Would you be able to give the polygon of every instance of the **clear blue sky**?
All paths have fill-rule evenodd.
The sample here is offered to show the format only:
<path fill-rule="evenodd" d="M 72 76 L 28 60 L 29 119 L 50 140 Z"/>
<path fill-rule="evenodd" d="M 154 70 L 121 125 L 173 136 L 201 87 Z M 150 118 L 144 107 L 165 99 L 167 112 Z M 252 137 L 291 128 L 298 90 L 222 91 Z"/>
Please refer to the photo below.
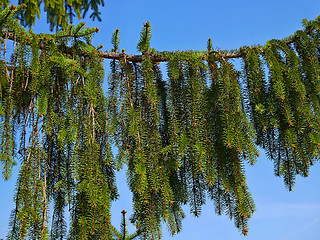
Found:
<path fill-rule="evenodd" d="M 230 49 L 237 48 L 243 45 L 264 44 L 267 40 L 274 38 L 283 38 L 302 28 L 301 23 L 302 18 L 313 19 L 320 15 L 320 0 L 296 0 L 242 1 L 234 0 L 224 1 L 202 0 L 193 1 L 169 0 L 154 1 L 142 0 L 105 0 L 106 5 L 102 12 L 102 22 L 93 22 L 85 20 L 89 26 L 96 26 L 100 28 L 100 32 L 96 36 L 94 42 L 105 46 L 104 50 L 109 50 L 111 46 L 110 39 L 114 29 L 119 28 L 121 33 L 121 39 L 120 48 L 125 48 L 127 53 L 137 54 L 136 48 L 142 24 L 146 21 L 150 21 L 154 32 L 150 45 L 158 51 L 171 50 L 205 50 L 207 39 L 212 38 L 214 47 L 222 49 Z M 189 207 L 184 208 L 187 216 L 183 223 L 183 231 L 174 237 L 170 237 L 165 226 L 163 230 L 163 239 L 184 240 L 220 239 L 233 240 L 243 239 L 248 240 L 320 240 L 320 193 L 319 189 L 320 175 L 320 168 L 319 163 L 312 167 L 309 178 L 298 178 L 293 192 L 288 192 L 284 186 L 282 179 L 274 177 L 272 162 L 266 158 L 262 152 L 255 166 L 247 166 L 247 179 L 250 190 L 255 200 L 257 209 L 250 222 L 250 229 L 248 237 L 243 237 L 226 216 L 215 216 L 213 202 L 208 201 L 199 218 L 195 218 L 189 214 Z M 9 215 L 14 206 L 12 201 L 15 184 L 14 176 L 9 182 L 0 181 L 0 239 L 6 237 Z M 124 172 L 118 175 L 120 199 L 112 205 L 113 223 L 118 227 L 120 223 L 121 212 L 124 208 L 130 215 L 132 211 L 131 196 L 126 187 Z M 43 14 L 35 32 L 47 32 L 46 20 Z"/>

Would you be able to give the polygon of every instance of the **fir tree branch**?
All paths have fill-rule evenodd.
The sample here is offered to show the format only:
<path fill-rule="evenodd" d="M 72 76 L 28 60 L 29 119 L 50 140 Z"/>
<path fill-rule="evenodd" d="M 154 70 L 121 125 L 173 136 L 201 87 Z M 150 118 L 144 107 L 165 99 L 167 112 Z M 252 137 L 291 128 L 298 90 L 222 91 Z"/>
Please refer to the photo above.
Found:
<path fill-rule="evenodd" d="M 103 58 L 108 59 L 114 59 L 119 60 L 124 58 L 124 56 L 127 61 L 134 62 L 142 62 L 143 56 L 144 55 L 138 55 L 128 54 L 117 52 L 101 51 L 97 51 L 98 55 Z M 209 54 L 214 53 L 218 53 L 221 58 L 224 59 L 228 59 L 239 58 L 243 57 L 243 55 L 242 51 L 243 47 L 241 47 L 240 50 L 232 51 L 228 52 L 230 53 L 224 53 L 227 51 L 221 51 L 213 50 L 209 52 Z M 150 56 L 150 60 L 153 62 L 167 62 L 171 59 L 167 58 L 164 53 L 160 52 Z M 2 33 L 1 34 L 3 38 L 7 37 L 7 39 L 19 41 L 12 32 L 2 29 Z M 295 36 L 295 34 L 288 39 L 284 42 L 287 46 L 288 45 L 294 42 Z M 304 31 L 306 34 L 310 34 L 315 28 L 310 26 L 311 27 L 307 27 Z M 71 54 L 73 52 L 72 47 L 67 47 L 66 46 L 65 51 L 67 54 Z M 39 44 L 40 49 L 44 50 L 46 46 L 44 42 L 41 41 Z M 87 56 L 88 54 L 82 51 L 83 52 L 79 52 L 80 57 L 81 56 Z M 263 52 L 263 48 L 260 48 L 261 52 Z M 52 36 L 54 35 L 52 34 L 48 34 Z M 202 58 L 205 59 L 205 57 Z"/>
<path fill-rule="evenodd" d="M 119 60 L 124 58 L 125 57 L 127 61 L 134 62 L 142 62 L 143 56 L 144 55 L 137 55 L 121 53 L 117 52 L 99 51 L 98 52 L 99 56 L 106 59 L 114 59 Z M 153 56 L 151 54 L 150 58 L 152 62 L 167 62 L 170 60 L 168 57 L 162 56 L 165 55 L 160 52 Z M 218 53 L 222 57 L 226 59 L 231 58 L 239 58 L 242 56 L 240 52 L 224 54 L 221 54 L 220 51 L 213 51 L 211 52 Z M 5 38 L 5 37 L 10 40 L 15 40 L 19 42 L 20 40 L 16 38 L 14 33 L 2 29 L 2 37 Z M 73 52 L 72 47 L 70 47 L 66 46 L 65 51 L 67 54 L 71 54 Z M 39 45 L 40 49 L 45 50 L 46 46 L 44 42 L 40 42 Z M 87 56 L 87 53 L 83 52 L 79 52 L 80 57 L 81 56 Z"/>

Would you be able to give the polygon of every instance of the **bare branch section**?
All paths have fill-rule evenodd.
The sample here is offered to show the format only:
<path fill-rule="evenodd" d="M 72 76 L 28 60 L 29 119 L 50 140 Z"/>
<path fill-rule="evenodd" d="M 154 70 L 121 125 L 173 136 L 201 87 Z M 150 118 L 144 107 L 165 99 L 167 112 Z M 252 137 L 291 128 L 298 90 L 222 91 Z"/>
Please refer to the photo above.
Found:
<path fill-rule="evenodd" d="M 127 61 L 137 62 L 141 62 L 142 60 L 142 55 L 136 55 L 120 53 L 110 52 L 99 51 L 99 55 L 107 59 L 122 59 L 125 57 Z M 169 59 L 165 57 L 161 57 L 161 53 L 158 53 L 159 56 L 150 56 L 152 62 L 165 62 L 169 61 Z M 229 53 L 231 54 L 221 55 L 221 56 L 227 59 L 230 58 L 239 58 L 241 57 L 241 53 Z"/>
<path fill-rule="evenodd" d="M 99 55 L 104 58 L 109 59 L 117 59 L 117 60 L 125 58 L 127 61 L 136 62 L 142 62 L 142 55 L 136 55 L 120 53 L 112 52 L 99 51 Z M 158 57 L 150 56 L 151 60 L 154 62 L 165 62 L 169 60 L 168 58 L 162 57 Z"/>

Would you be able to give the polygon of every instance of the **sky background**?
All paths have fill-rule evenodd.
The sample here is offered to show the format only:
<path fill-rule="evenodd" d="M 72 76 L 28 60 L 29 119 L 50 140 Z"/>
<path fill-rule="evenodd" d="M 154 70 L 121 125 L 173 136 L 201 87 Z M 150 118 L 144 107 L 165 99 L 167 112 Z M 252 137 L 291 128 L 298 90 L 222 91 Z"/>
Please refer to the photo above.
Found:
<path fill-rule="evenodd" d="M 111 50 L 111 34 L 116 28 L 120 29 L 121 39 L 120 48 L 125 48 L 127 53 L 137 54 L 136 46 L 138 42 L 142 24 L 146 21 L 150 21 L 152 28 L 151 46 L 159 51 L 170 50 L 206 50 L 207 38 L 212 38 L 214 48 L 223 49 L 234 49 L 244 45 L 265 44 L 267 40 L 274 38 L 279 39 L 283 38 L 302 28 L 301 22 L 303 18 L 314 19 L 320 14 L 320 2 L 308 0 L 260 1 L 231 0 L 227 1 L 199 0 L 195 1 L 167 0 L 156 1 L 152 0 L 105 0 L 105 6 L 102 10 L 102 22 L 92 22 L 88 18 L 84 20 L 88 26 L 95 26 L 100 28 L 100 32 L 94 38 L 95 45 L 102 44 L 105 51 Z M 250 230 L 247 237 L 243 237 L 228 217 L 215 215 L 213 204 L 210 200 L 203 208 L 201 216 L 196 218 L 189 214 L 189 207 L 185 207 L 186 218 L 183 223 L 183 231 L 174 237 L 170 237 L 165 225 L 163 229 L 163 239 L 182 240 L 222 239 L 233 240 L 299 240 L 303 239 L 314 240 L 320 240 L 320 193 L 319 189 L 320 175 L 319 162 L 312 167 L 308 178 L 297 177 L 294 191 L 290 192 L 286 189 L 281 178 L 275 177 L 273 173 L 273 164 L 262 152 L 255 166 L 246 166 L 248 185 L 256 204 L 257 209 L 249 223 Z M 16 167 L 12 178 L 6 182 L 0 178 L 0 239 L 5 237 L 7 232 L 9 215 L 14 206 L 12 201 L 18 167 Z M 125 209 L 130 216 L 132 210 L 131 195 L 126 186 L 125 172 L 121 171 L 117 176 L 120 195 L 120 199 L 112 204 L 112 221 L 116 227 L 120 225 L 121 210 Z M 35 28 L 35 32 L 49 32 L 45 15 L 42 15 Z M 133 232 L 133 226 L 128 229 Z M 107 66 L 109 61 L 105 61 Z"/>

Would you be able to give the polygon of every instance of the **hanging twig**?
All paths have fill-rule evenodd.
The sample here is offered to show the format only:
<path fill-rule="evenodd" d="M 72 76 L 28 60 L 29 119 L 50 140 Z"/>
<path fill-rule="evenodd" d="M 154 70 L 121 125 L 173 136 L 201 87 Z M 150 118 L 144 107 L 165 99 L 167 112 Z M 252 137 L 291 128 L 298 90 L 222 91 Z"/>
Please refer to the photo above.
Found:
<path fill-rule="evenodd" d="M 124 210 L 120 212 L 123 214 L 123 240 L 127 239 L 126 238 L 126 223 L 125 214 L 128 213 Z"/>

